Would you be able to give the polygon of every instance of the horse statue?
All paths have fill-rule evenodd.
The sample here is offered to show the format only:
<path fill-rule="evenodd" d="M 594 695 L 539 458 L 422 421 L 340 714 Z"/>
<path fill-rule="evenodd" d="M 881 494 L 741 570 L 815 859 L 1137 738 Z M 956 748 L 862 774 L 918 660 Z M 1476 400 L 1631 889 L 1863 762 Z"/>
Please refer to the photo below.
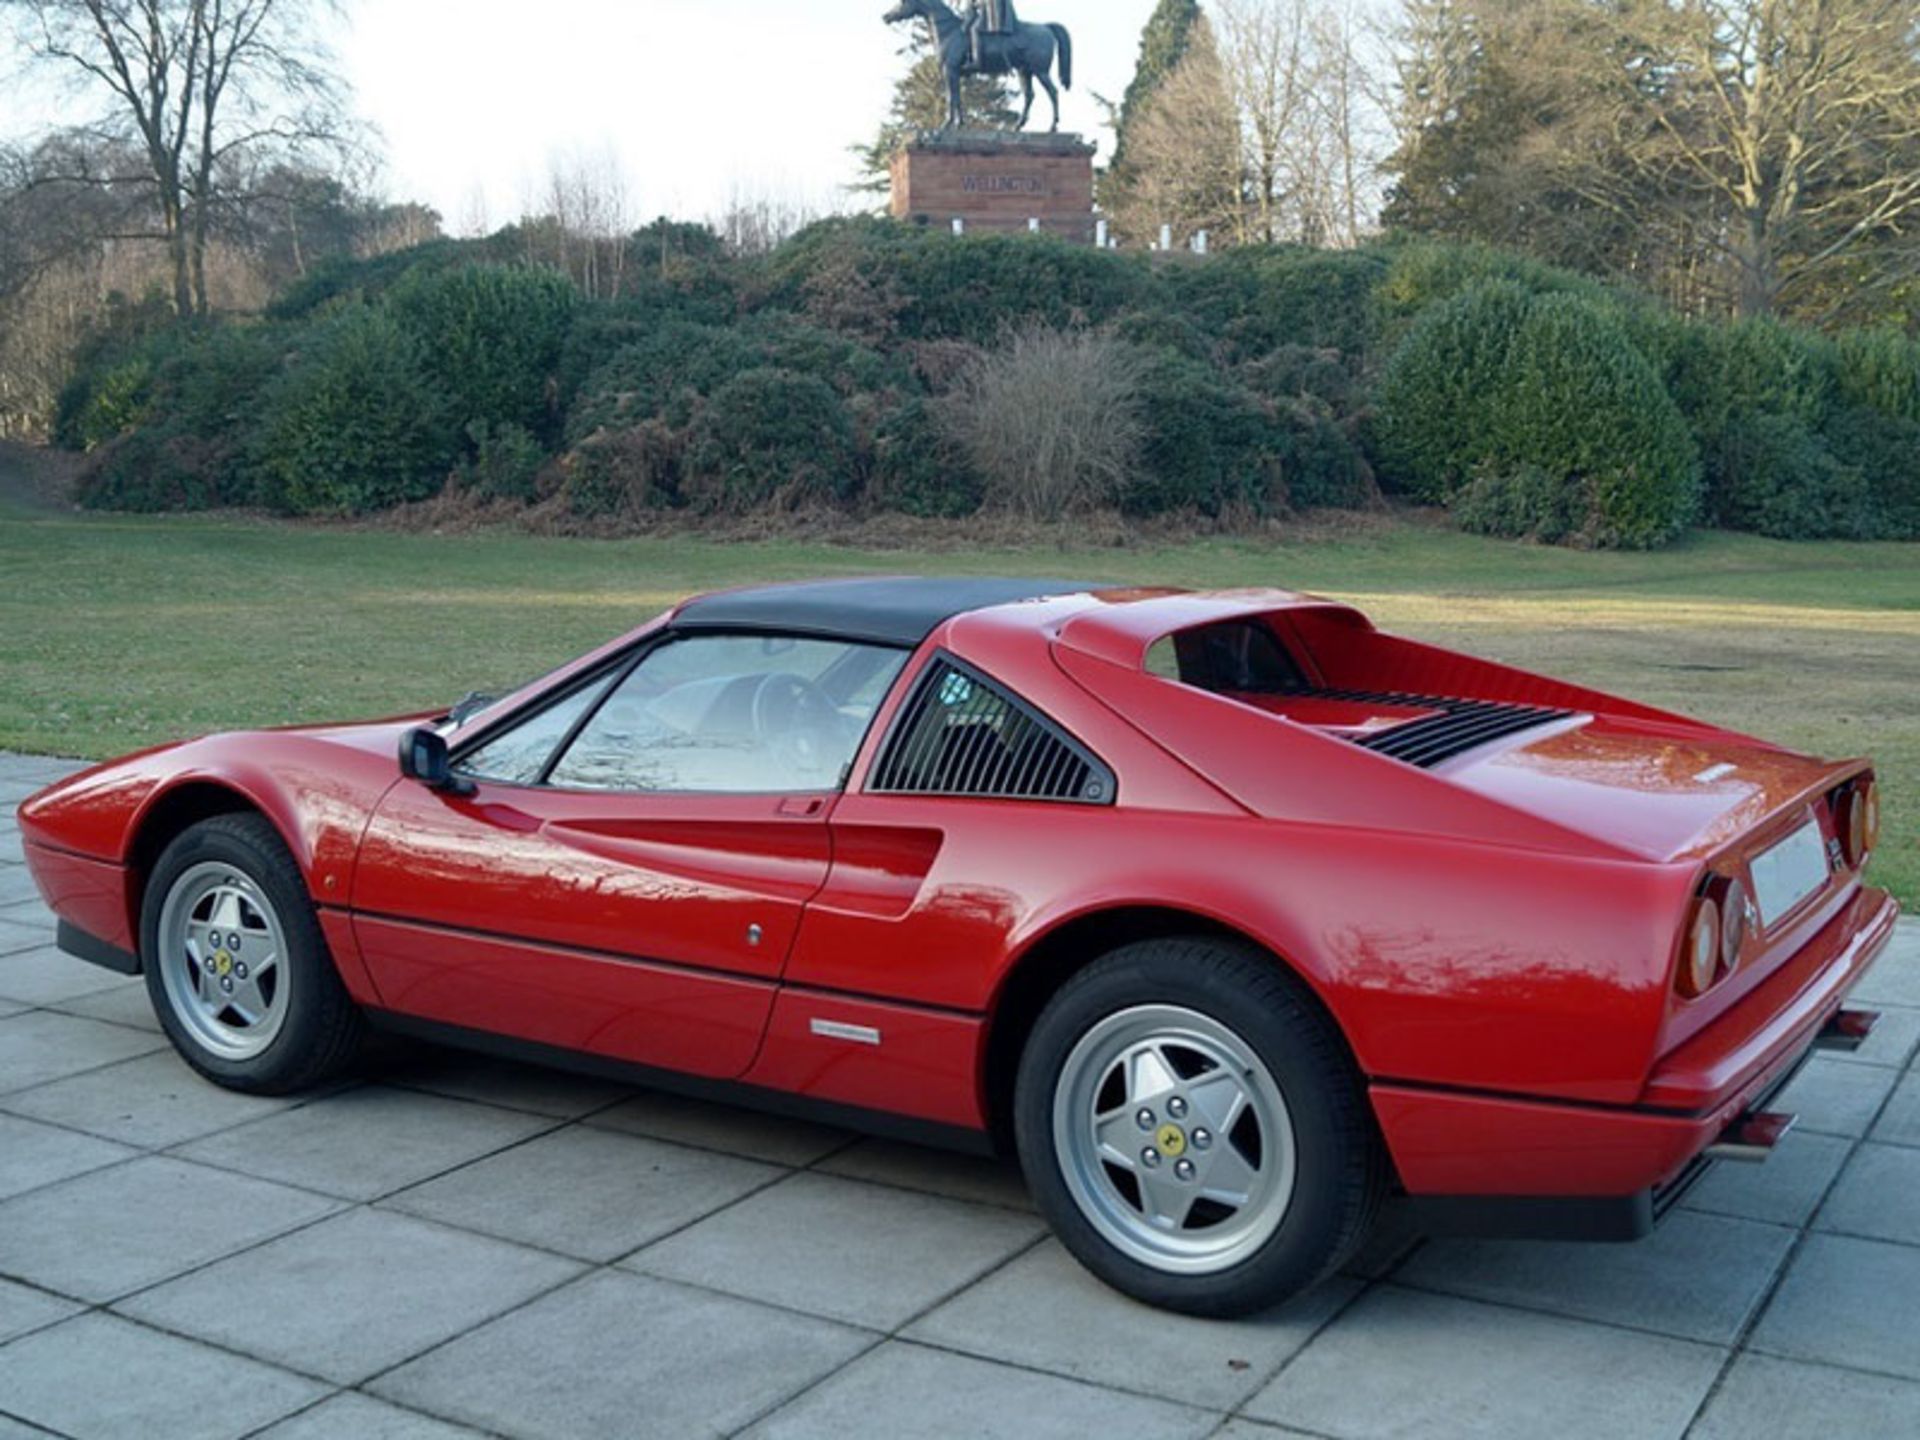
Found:
<path fill-rule="evenodd" d="M 944 128 L 960 128 L 964 122 L 961 78 L 968 73 L 1020 75 L 1025 103 L 1017 129 L 1026 126 L 1034 103 L 1034 84 L 1037 79 L 1053 103 L 1053 131 L 1060 129 L 1060 99 L 1052 75 L 1057 57 L 1060 88 L 1072 89 L 1072 41 L 1063 25 L 1017 22 L 1000 32 L 979 31 L 941 0 L 901 0 L 883 19 L 888 24 L 923 18 L 932 24 L 948 91 L 948 111 Z"/>

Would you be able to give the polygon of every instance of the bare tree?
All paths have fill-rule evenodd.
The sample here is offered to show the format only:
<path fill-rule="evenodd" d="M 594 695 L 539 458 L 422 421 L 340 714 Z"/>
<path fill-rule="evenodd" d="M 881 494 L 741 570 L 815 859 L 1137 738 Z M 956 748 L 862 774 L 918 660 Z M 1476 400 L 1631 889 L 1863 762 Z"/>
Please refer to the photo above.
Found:
<path fill-rule="evenodd" d="M 1129 124 L 1128 161 L 1113 171 L 1101 196 L 1120 236 L 1136 239 L 1155 236 L 1162 225 L 1170 226 L 1178 244 L 1204 229 L 1224 244 L 1245 244 L 1258 237 L 1246 200 L 1240 121 L 1209 24 L 1203 17 L 1194 22 L 1187 37 L 1185 53 L 1147 97 Z"/>
<path fill-rule="evenodd" d="M 342 148 L 350 139 L 338 81 L 315 31 L 319 18 L 332 10 L 332 0 L 0 0 L 0 10 L 13 18 L 22 51 L 31 61 L 62 75 L 101 107 L 99 115 L 79 129 L 100 139 L 128 139 L 141 154 L 161 237 L 168 248 L 173 304 L 179 314 L 206 314 L 209 304 L 206 264 L 213 217 L 232 178 L 259 169 L 260 152 L 271 150 L 293 160 L 317 147 Z"/>
<path fill-rule="evenodd" d="M 1742 315 L 1773 313 L 1788 294 L 1851 262 L 1860 246 L 1908 235 L 1920 220 L 1920 13 L 1911 0 L 1681 0 L 1669 5 L 1643 2 L 1630 7 L 1596 6 L 1611 60 L 1612 105 L 1605 119 L 1633 182 L 1632 197 L 1698 221 L 1691 230 L 1731 265 L 1735 306 Z M 1920 249 L 1907 242 L 1898 265 L 1886 265 L 1868 284 L 1894 283 L 1920 274 Z"/>

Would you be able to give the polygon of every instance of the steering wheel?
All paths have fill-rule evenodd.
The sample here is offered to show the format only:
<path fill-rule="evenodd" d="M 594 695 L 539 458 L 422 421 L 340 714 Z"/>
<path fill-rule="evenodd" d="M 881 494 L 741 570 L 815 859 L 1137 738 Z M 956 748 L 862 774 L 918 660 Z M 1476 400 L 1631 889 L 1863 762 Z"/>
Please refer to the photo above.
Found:
<path fill-rule="evenodd" d="M 826 778 L 821 772 L 847 747 L 847 722 L 829 695 L 814 682 L 793 673 L 773 673 L 760 678 L 751 695 L 750 712 L 753 733 L 779 763 L 811 781 Z"/>

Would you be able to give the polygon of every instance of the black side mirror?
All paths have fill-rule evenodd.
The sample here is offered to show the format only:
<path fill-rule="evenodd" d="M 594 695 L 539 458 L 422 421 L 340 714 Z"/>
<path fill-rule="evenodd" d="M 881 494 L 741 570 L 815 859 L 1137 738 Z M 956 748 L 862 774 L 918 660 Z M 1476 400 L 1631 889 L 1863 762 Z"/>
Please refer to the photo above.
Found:
<path fill-rule="evenodd" d="M 461 795 L 473 793 L 473 782 L 454 774 L 447 740 L 432 726 L 420 726 L 409 730 L 402 737 L 399 750 L 400 769 L 403 775 L 432 789 Z"/>

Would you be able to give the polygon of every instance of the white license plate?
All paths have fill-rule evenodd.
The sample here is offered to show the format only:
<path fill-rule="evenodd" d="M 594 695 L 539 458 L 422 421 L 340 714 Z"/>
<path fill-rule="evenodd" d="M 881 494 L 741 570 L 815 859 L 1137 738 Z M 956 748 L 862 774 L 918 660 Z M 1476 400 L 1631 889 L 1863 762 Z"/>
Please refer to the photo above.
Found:
<path fill-rule="evenodd" d="M 1818 822 L 1810 820 L 1784 840 L 1755 857 L 1749 865 L 1755 902 L 1763 925 L 1770 925 L 1824 885 L 1829 878 L 1829 863 Z"/>

